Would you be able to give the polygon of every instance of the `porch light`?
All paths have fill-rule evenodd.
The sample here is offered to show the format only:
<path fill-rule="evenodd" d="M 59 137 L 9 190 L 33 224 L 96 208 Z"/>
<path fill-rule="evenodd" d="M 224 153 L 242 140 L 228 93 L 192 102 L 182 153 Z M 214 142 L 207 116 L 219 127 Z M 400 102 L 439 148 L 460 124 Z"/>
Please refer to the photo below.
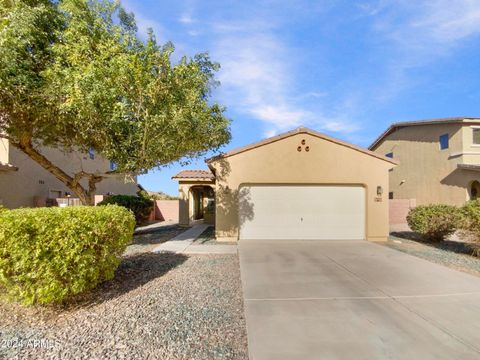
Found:
<path fill-rule="evenodd" d="M 383 192 L 383 190 L 382 186 L 377 186 L 377 196 L 382 196 Z"/>

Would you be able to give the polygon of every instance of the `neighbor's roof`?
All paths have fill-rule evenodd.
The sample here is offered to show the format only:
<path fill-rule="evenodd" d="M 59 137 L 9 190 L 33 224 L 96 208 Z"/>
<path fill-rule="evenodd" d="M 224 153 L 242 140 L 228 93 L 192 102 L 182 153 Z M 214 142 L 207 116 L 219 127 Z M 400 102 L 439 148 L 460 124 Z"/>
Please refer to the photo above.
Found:
<path fill-rule="evenodd" d="M 215 178 L 214 174 L 211 171 L 207 170 L 183 170 L 171 178 L 174 179 L 197 179 L 214 180 Z"/>
<path fill-rule="evenodd" d="M 18 169 L 18 168 L 10 164 L 6 163 L 0 162 L 0 170 L 9 171 L 17 171 Z"/>
<path fill-rule="evenodd" d="M 411 126 L 424 125 L 450 124 L 453 123 L 480 123 L 480 118 L 470 117 L 452 117 L 448 118 L 444 118 L 421 120 L 401 122 L 394 123 L 387 128 L 369 147 L 370 151 L 376 148 L 384 138 L 400 128 Z"/>
<path fill-rule="evenodd" d="M 265 145 L 299 134 L 308 134 L 312 136 L 317 137 L 330 142 L 347 147 L 351 149 L 393 164 L 398 164 L 398 161 L 395 160 L 376 153 L 369 150 L 335 138 L 326 135 L 317 131 L 303 127 L 298 128 L 293 130 L 273 137 L 268 138 L 252 144 L 241 147 L 208 159 L 205 161 L 210 164 L 215 161 L 258 148 Z"/>

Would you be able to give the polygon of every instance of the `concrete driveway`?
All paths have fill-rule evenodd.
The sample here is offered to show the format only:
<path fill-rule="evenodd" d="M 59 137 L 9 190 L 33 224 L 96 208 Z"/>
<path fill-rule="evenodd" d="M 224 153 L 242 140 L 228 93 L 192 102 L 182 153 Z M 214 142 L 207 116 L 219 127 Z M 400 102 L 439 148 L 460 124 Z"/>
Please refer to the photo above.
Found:
<path fill-rule="evenodd" d="M 244 240 L 239 243 L 241 270 L 245 301 L 249 351 L 252 359 L 480 359 L 480 278 L 463 273 L 366 241 L 268 241 Z"/>

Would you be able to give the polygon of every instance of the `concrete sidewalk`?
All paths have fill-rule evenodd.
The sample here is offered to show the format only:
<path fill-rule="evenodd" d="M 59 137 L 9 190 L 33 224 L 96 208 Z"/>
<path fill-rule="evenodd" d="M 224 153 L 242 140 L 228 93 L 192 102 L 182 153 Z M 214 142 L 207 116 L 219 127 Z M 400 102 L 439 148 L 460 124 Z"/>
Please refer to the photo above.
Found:
<path fill-rule="evenodd" d="M 196 224 L 189 229 L 170 240 L 166 242 L 161 244 L 152 251 L 155 252 L 169 252 L 182 253 L 186 248 L 192 244 L 194 240 L 200 236 L 210 225 L 204 224 Z"/>
<path fill-rule="evenodd" d="M 186 254 L 237 254 L 237 245 L 210 245 L 192 244 L 210 225 L 206 224 L 196 224 L 189 229 L 166 242 L 161 244 L 152 251 L 155 252 L 170 252 Z"/>

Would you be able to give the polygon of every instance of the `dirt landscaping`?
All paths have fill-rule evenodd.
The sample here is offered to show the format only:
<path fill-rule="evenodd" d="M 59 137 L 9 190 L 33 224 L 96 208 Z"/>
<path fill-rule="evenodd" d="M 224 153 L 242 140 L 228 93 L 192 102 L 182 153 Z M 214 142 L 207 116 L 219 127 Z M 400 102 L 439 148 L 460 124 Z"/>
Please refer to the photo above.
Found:
<path fill-rule="evenodd" d="M 234 255 L 184 255 L 169 253 L 138 253 L 152 242 L 171 235 L 178 230 L 174 227 L 145 235 L 137 236 L 136 251 L 130 251 L 117 271 L 115 279 L 105 283 L 95 290 L 72 301 L 68 305 L 26 308 L 15 304 L 0 303 L 0 357 L 27 359 L 51 358 L 74 359 L 107 358 L 129 359 L 136 358 L 181 359 L 247 359 L 247 343 L 238 257 Z"/>
<path fill-rule="evenodd" d="M 410 231 L 402 231 L 400 232 L 393 232 L 390 237 L 389 241 L 381 244 L 412 255 L 465 272 L 475 275 L 480 276 L 480 258 L 473 256 L 472 251 L 468 243 L 455 236 L 451 239 L 442 241 L 437 243 L 430 243 L 422 241 L 418 235 Z"/>

